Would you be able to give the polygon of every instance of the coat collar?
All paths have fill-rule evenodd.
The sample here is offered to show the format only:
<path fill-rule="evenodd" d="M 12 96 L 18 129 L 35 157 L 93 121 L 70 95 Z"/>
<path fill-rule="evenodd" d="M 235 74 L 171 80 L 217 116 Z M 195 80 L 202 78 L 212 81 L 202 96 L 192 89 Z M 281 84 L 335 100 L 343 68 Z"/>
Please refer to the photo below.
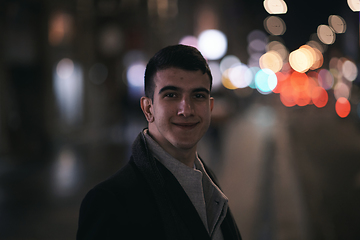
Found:
<path fill-rule="evenodd" d="M 190 230 L 191 235 L 195 239 L 210 239 L 209 235 L 204 225 L 195 208 L 177 180 L 160 162 L 156 161 L 150 152 L 145 140 L 145 137 L 142 131 L 134 142 L 132 149 L 132 156 L 135 164 L 139 169 L 149 184 L 159 208 L 164 224 L 165 231 L 169 239 L 186 239 L 186 229 Z M 181 228 L 185 225 L 185 229 Z"/>
<path fill-rule="evenodd" d="M 187 228 L 190 230 L 193 239 L 210 239 L 209 235 L 198 214 L 195 208 L 177 180 L 163 165 L 152 157 L 146 144 L 145 137 L 142 130 L 132 145 L 132 159 L 148 183 L 153 193 L 163 220 L 165 233 L 168 239 L 176 240 L 179 239 L 189 239 Z M 239 232 L 231 214 L 230 209 L 228 212 L 221 226 L 224 237 L 224 239 L 241 239 Z M 216 179 L 209 168 L 203 163 L 206 171 L 215 184 L 219 186 Z M 183 227 L 185 223 L 186 228 Z"/>

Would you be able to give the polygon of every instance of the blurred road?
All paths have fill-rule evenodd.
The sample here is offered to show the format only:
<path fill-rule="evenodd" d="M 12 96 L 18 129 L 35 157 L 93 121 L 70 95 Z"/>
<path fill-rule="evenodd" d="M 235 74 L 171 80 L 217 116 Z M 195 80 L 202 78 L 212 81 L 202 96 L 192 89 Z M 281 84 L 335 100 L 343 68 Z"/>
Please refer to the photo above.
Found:
<path fill-rule="evenodd" d="M 253 104 L 243 112 L 238 114 L 227 124 L 223 134 L 224 162 L 218 175 L 223 189 L 229 198 L 231 207 L 244 238 L 246 239 L 360 239 L 360 126 L 358 118 L 354 116 L 342 119 L 337 116 L 334 109 L 334 102 L 330 102 L 325 108 L 321 109 L 311 106 L 304 108 L 286 108 L 276 103 L 278 101 L 270 96 Z"/>

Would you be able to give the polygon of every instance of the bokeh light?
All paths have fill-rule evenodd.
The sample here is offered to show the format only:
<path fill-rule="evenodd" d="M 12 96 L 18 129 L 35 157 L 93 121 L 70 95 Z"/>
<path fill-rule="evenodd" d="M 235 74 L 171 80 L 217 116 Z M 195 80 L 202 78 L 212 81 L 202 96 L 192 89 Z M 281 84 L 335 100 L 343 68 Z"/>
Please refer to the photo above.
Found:
<path fill-rule="evenodd" d="M 332 88 L 334 83 L 334 78 L 330 71 L 329 71 L 326 69 L 320 69 L 318 73 L 319 73 L 318 78 L 319 85 L 325 89 L 326 90 L 328 90 Z"/>
<path fill-rule="evenodd" d="M 223 72 L 228 69 L 236 65 L 239 65 L 241 62 L 239 58 L 233 55 L 228 55 L 224 57 L 220 62 L 220 68 L 221 72 Z"/>
<path fill-rule="evenodd" d="M 227 51 L 227 38 L 224 33 L 218 30 L 212 29 L 211 29 L 201 32 L 198 38 L 198 45 L 199 49 L 206 59 L 210 60 L 215 60 L 219 59 L 225 55 Z"/>
<path fill-rule="evenodd" d="M 285 14 L 287 11 L 287 6 L 285 2 L 286 1 L 280 0 L 264 0 L 263 4 L 266 11 L 270 14 Z"/>
<path fill-rule="evenodd" d="M 338 65 L 339 58 L 336 57 L 332 57 L 329 62 L 329 69 L 337 69 Z"/>
<path fill-rule="evenodd" d="M 347 85 L 343 82 L 338 82 L 334 87 L 334 93 L 335 99 L 338 99 L 342 97 L 348 99 L 349 99 L 350 93 L 350 89 L 348 85 Z"/>
<path fill-rule="evenodd" d="M 248 43 L 252 42 L 253 40 L 258 39 L 264 42 L 267 42 L 267 37 L 266 33 L 260 30 L 256 29 L 254 30 L 253 30 L 248 34 L 247 39 Z"/>
<path fill-rule="evenodd" d="M 288 75 L 281 72 L 277 72 L 276 74 L 277 78 L 277 85 L 273 90 L 274 93 L 280 93 L 282 88 L 283 87 L 285 82 L 286 82 L 288 76 L 286 76 Z"/>
<path fill-rule="evenodd" d="M 220 69 L 219 63 L 214 61 L 210 61 L 208 64 L 212 74 L 213 79 L 212 90 L 212 91 L 216 91 L 218 90 L 222 83 L 222 73 Z"/>
<path fill-rule="evenodd" d="M 345 20 L 341 17 L 337 15 L 330 15 L 328 19 L 329 26 L 331 26 L 334 31 L 338 34 L 344 33 L 346 30 L 346 24 Z"/>
<path fill-rule="evenodd" d="M 280 91 L 280 99 L 284 106 L 288 107 L 292 107 L 296 105 L 295 98 L 294 99 L 294 94 L 295 94 L 290 82 L 288 81 L 286 81 L 282 83 Z"/>
<path fill-rule="evenodd" d="M 255 52 L 265 52 L 266 48 L 266 42 L 260 39 L 255 39 L 250 42 L 249 42 L 248 46 L 248 50 L 249 54 L 251 54 Z"/>
<path fill-rule="evenodd" d="M 294 71 L 291 75 L 290 78 L 291 85 L 295 91 L 300 92 L 306 91 L 309 85 L 309 80 L 308 76 L 304 73 L 302 73 Z"/>
<path fill-rule="evenodd" d="M 108 25 L 101 29 L 99 36 L 99 44 L 100 52 L 105 55 L 109 56 L 113 56 L 116 55 L 122 50 L 124 42 L 124 38 L 123 33 L 117 25 Z"/>
<path fill-rule="evenodd" d="M 56 71 L 58 76 L 63 79 L 67 79 L 68 78 L 73 74 L 74 70 L 74 64 L 72 60 L 68 58 L 63 58 L 65 59 L 60 60 L 56 67 Z"/>
<path fill-rule="evenodd" d="M 275 16 L 268 16 L 264 21 L 264 27 L 265 29 L 269 34 L 277 36 L 282 35 L 285 33 L 286 29 L 286 25 L 284 21 L 279 17 Z"/>
<path fill-rule="evenodd" d="M 266 49 L 268 51 L 276 51 L 281 57 L 284 62 L 287 58 L 289 54 L 288 50 L 287 49 L 281 42 L 277 41 L 272 41 L 267 44 Z"/>
<path fill-rule="evenodd" d="M 317 29 L 317 35 L 321 42 L 323 42 L 325 44 L 329 45 L 334 43 L 336 38 L 335 32 L 332 29 L 332 28 L 326 25 L 319 25 Z"/>
<path fill-rule="evenodd" d="M 349 81 L 354 81 L 356 78 L 358 74 L 358 70 L 356 65 L 352 61 L 346 60 L 342 65 L 342 73 L 345 79 L 347 79 Z"/>
<path fill-rule="evenodd" d="M 57 63 L 55 68 L 53 72 L 53 86 L 61 119 L 66 123 L 70 125 L 74 125 L 79 123 L 82 119 L 83 89 L 83 73 L 81 67 L 72 60 L 68 58 L 64 58 Z"/>
<path fill-rule="evenodd" d="M 328 102 L 328 95 L 327 91 L 323 88 L 319 86 L 317 86 L 312 90 L 311 97 L 313 103 L 316 107 L 321 108 L 325 106 Z"/>
<path fill-rule="evenodd" d="M 257 29 L 250 32 L 247 37 L 248 45 L 247 49 L 249 54 L 248 64 L 246 64 L 250 67 L 259 67 L 259 60 L 262 55 L 266 52 L 267 41 L 267 34 L 264 32 L 260 30 Z"/>
<path fill-rule="evenodd" d="M 189 36 L 184 36 L 184 37 L 180 39 L 179 44 L 187 45 L 190 46 L 197 48 L 198 48 L 198 40 L 195 36 L 187 35 Z"/>
<path fill-rule="evenodd" d="M 78 162 L 74 153 L 71 149 L 64 147 L 60 152 L 58 158 L 54 164 L 53 169 L 53 173 L 52 175 L 54 179 L 53 184 L 54 184 L 53 189 L 56 195 L 61 196 L 68 196 L 74 191 L 76 186 L 79 179 L 78 172 L 79 174 Z"/>
<path fill-rule="evenodd" d="M 148 0 L 147 3 L 149 15 L 153 17 L 158 17 L 164 20 L 169 20 L 167 19 L 175 18 L 178 14 L 178 8 L 177 1 L 175 0 L 158 1 L 156 0 Z M 116 2 L 113 3 L 116 4 Z"/>
<path fill-rule="evenodd" d="M 230 69 L 225 70 L 222 74 L 222 83 L 224 87 L 228 89 L 233 90 L 237 89 L 237 88 L 231 81 L 229 77 L 229 73 Z"/>
<path fill-rule="evenodd" d="M 283 63 L 282 57 L 275 51 L 270 51 L 264 54 L 263 54 L 259 60 L 259 64 L 262 69 L 269 69 L 273 71 L 275 73 L 281 70 Z"/>
<path fill-rule="evenodd" d="M 348 100 L 348 99 L 342 97 L 338 99 L 337 100 L 335 106 L 336 113 L 337 113 L 339 117 L 344 118 L 348 116 L 351 110 L 351 106 L 349 101 Z"/>
<path fill-rule="evenodd" d="M 128 84 L 134 87 L 143 87 L 144 85 L 144 75 L 146 66 L 145 63 L 141 62 L 136 62 L 132 64 L 131 64 L 129 68 L 127 70 L 127 75 L 126 73 Z"/>
<path fill-rule="evenodd" d="M 312 53 L 306 48 L 298 48 L 300 49 L 295 50 L 289 54 L 289 62 L 291 66 L 295 71 L 302 72 L 302 73 L 308 71 L 313 64 L 314 61 Z"/>
<path fill-rule="evenodd" d="M 267 94 L 271 93 L 274 88 L 275 90 L 275 88 L 277 84 L 277 78 L 274 72 L 269 69 L 262 69 L 256 73 L 255 78 L 255 82 L 257 90 L 262 94 L 266 95 Z"/>
<path fill-rule="evenodd" d="M 71 38 L 73 34 L 73 30 L 74 20 L 72 16 L 68 14 L 59 12 L 55 13 L 50 16 L 49 25 L 49 29 L 48 38 L 50 45 L 55 46 L 56 46 L 64 42 L 68 42 Z"/>
<path fill-rule="evenodd" d="M 250 88 L 252 89 L 256 89 L 255 77 L 257 73 L 262 69 L 260 68 L 255 66 L 253 67 L 249 67 L 249 68 L 252 73 L 252 80 L 250 84 L 249 85 Z"/>
<path fill-rule="evenodd" d="M 313 40 L 311 40 L 307 42 L 306 45 L 308 45 L 313 48 L 316 49 L 317 49 L 322 53 L 324 53 L 325 50 L 323 46 L 320 42 Z"/>
<path fill-rule="evenodd" d="M 275 93 L 280 93 L 280 99 L 283 104 L 288 107 L 291 107 L 296 105 L 300 106 L 304 106 L 308 105 L 315 104 L 319 107 L 325 106 L 328 100 L 328 96 L 324 88 L 325 94 L 319 87 L 317 81 L 317 77 L 318 73 L 314 72 L 310 72 L 309 74 L 301 73 L 294 70 L 291 74 L 285 73 L 280 72 L 276 73 L 278 82 L 276 88 L 272 91 Z"/>
<path fill-rule="evenodd" d="M 312 66 L 311 65 L 310 70 L 315 70 L 321 67 L 322 67 L 324 60 L 323 55 L 320 50 L 319 50 L 316 48 L 312 48 L 312 52 L 316 55 L 314 55 L 314 60 Z"/>
<path fill-rule="evenodd" d="M 359 0 L 347 0 L 348 6 L 349 6 L 351 10 L 355 12 L 360 11 L 360 4 Z"/>
<path fill-rule="evenodd" d="M 251 67 L 260 67 L 259 64 L 259 60 L 263 54 L 261 53 L 255 53 L 251 54 L 248 60 L 248 66 Z"/>
<path fill-rule="evenodd" d="M 293 92 L 294 96 L 293 96 L 295 101 L 298 106 L 305 106 L 311 103 L 311 94 L 313 89 L 316 85 L 312 79 L 313 78 L 308 78 L 308 76 L 304 73 L 300 73 L 296 71 L 291 74 L 290 78 L 291 86 L 292 86 L 294 91 Z"/>
<path fill-rule="evenodd" d="M 245 64 L 241 64 L 229 69 L 228 77 L 233 85 L 238 88 L 244 88 L 248 86 L 251 82 L 253 77 L 252 72 Z"/>

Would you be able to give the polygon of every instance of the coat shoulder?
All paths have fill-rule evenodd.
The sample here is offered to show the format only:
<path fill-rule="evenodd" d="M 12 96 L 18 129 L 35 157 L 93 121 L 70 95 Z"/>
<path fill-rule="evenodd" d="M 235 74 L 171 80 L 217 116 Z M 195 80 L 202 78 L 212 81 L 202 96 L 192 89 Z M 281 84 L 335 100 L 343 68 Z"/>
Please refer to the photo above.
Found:
<path fill-rule="evenodd" d="M 123 194 L 129 191 L 131 191 L 135 188 L 144 187 L 146 187 L 147 184 L 144 178 L 131 159 L 129 162 L 114 174 L 107 179 L 95 186 L 94 189 L 101 189 L 112 192 L 112 193 L 116 194 L 120 193 Z"/>
<path fill-rule="evenodd" d="M 77 237 L 78 240 L 83 239 L 113 239 L 117 238 L 134 239 L 145 239 L 142 234 L 147 233 L 159 239 L 162 239 L 162 228 L 161 221 L 157 206 L 149 186 L 131 160 L 121 169 L 109 178 L 97 185 L 87 193 L 81 204 Z M 145 231 L 138 231 L 138 228 L 145 229 Z"/>

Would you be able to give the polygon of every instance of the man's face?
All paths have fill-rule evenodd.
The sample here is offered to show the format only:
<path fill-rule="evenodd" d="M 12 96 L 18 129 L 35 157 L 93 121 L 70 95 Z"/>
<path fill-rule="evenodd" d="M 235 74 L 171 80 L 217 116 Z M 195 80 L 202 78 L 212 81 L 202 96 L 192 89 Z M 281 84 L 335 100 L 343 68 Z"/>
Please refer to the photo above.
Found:
<path fill-rule="evenodd" d="M 149 130 L 150 134 L 164 149 L 170 153 L 179 150 L 186 150 L 195 149 L 198 142 L 205 133 L 210 125 L 211 113 L 213 106 L 213 99 L 210 95 L 210 82 L 208 74 L 203 74 L 200 70 L 196 71 L 188 71 L 176 68 L 169 68 L 157 72 L 154 78 L 155 87 L 153 101 L 147 98 L 144 100 L 142 98 L 142 106 L 144 101 L 149 103 L 147 106 L 148 111 L 142 107 L 149 124 Z"/>

